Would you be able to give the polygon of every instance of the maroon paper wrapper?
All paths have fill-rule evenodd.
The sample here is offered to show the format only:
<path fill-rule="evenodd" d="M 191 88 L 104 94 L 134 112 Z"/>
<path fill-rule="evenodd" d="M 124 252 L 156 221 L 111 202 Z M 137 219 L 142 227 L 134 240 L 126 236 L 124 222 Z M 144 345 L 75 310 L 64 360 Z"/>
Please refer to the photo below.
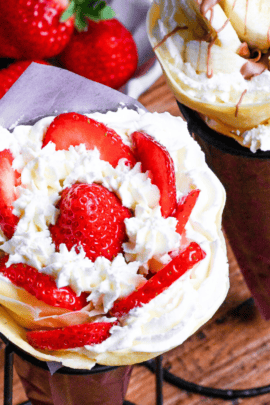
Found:
<path fill-rule="evenodd" d="M 63 368 L 52 375 L 47 368 L 46 363 L 37 361 L 29 355 L 25 358 L 16 354 L 14 357 L 14 363 L 16 371 L 20 378 L 27 396 L 31 402 L 31 405 L 122 405 L 124 400 L 132 370 L 132 366 L 115 367 L 97 366 L 92 371 L 86 371 Z"/>
<path fill-rule="evenodd" d="M 180 110 L 187 121 L 190 133 L 193 134 L 205 153 L 207 163 L 216 174 L 225 187 L 227 198 L 223 218 L 223 226 L 246 282 L 262 315 L 266 320 L 270 319 L 270 152 L 258 151 L 254 153 L 239 144 L 233 139 L 217 133 L 209 128 L 199 117 L 197 113 L 178 103 Z"/>
<path fill-rule="evenodd" d="M 145 109 L 139 102 L 117 91 L 60 68 L 32 63 L 0 101 L 0 125 L 8 129 L 12 129 L 19 124 L 31 124 L 43 117 L 73 111 L 80 113 L 116 111 L 120 107 L 126 107 L 136 110 L 140 108 Z M 38 362 L 38 366 L 32 361 L 26 360 L 26 355 L 16 355 L 15 366 L 24 386 L 27 396 L 33 405 L 122 405 L 130 376 L 132 366 L 114 367 L 97 366 L 91 370 L 84 371 L 72 369 L 68 372 L 61 364 L 55 365 L 56 372 L 51 375 L 46 362 Z M 102 372 L 96 373 L 98 367 Z"/>

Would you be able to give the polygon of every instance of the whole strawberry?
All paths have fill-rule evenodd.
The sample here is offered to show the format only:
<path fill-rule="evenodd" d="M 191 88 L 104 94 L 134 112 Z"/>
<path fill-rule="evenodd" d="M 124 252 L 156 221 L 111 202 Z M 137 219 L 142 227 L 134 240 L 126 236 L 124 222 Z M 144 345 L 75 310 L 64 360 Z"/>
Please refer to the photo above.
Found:
<path fill-rule="evenodd" d="M 0 30 L 0 57 L 19 59 L 43 59 L 52 57 L 60 53 L 69 41 L 74 28 L 74 19 L 72 17 L 63 22 L 59 19 L 69 4 L 69 0 L 9 0 L 7 1 L 0 1 L 0 13 L 1 17 Z"/>
<path fill-rule="evenodd" d="M 103 84 L 115 89 L 119 89 L 123 85 L 132 77 L 136 69 L 138 60 L 137 48 L 131 33 L 116 19 L 96 21 L 88 20 L 88 26 L 85 31 L 79 32 L 75 30 L 70 41 L 64 50 L 59 56 L 62 66 L 73 72 L 92 80 Z"/>
<path fill-rule="evenodd" d="M 13 63 L 12 63 L 6 68 L 1 70 L 0 73 L 0 98 L 2 98 L 9 89 L 21 75 L 27 68 L 32 62 L 43 64 L 48 64 L 48 63 L 44 61 L 34 60 L 24 60 L 20 61 L 17 61 Z"/>
<path fill-rule="evenodd" d="M 93 261 L 99 256 L 103 256 L 110 260 L 122 251 L 122 245 L 126 238 L 125 226 L 124 222 L 125 218 L 129 218 L 131 214 L 127 208 L 122 206 L 121 202 L 116 195 L 100 185 L 96 184 L 86 184 L 82 183 L 73 185 L 69 188 L 64 189 L 58 206 L 60 213 L 56 223 L 50 227 L 51 235 L 57 249 L 61 243 L 65 243 L 69 250 L 75 245 L 77 252 L 80 244 L 86 253 L 86 256 Z"/>

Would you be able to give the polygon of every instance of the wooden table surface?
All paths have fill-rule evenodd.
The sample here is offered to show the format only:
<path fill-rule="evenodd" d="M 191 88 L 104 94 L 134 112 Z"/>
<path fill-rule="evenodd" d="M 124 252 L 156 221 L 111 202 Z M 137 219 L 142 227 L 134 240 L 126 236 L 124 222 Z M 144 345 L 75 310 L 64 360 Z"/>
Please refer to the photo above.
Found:
<path fill-rule="evenodd" d="M 183 344 L 163 356 L 163 365 L 176 375 L 184 379 L 197 384 L 224 389 L 246 389 L 270 384 L 270 322 L 264 321 L 250 299 L 251 295 L 244 281 L 229 245 L 227 244 L 230 269 L 230 280 L 231 286 L 227 298 L 213 318 Z M 222 404 L 265 405 L 270 404 L 270 394 L 263 395 L 251 398 L 228 400 L 207 397 L 196 394 L 186 392 L 164 382 L 163 389 L 163 405 L 218 405 Z M 155 376 L 143 366 L 134 366 L 126 398 L 137 405 L 155 405 Z M 174 116 L 180 115 L 177 105 L 162 76 L 147 92 L 140 97 L 139 101 L 152 112 L 156 111 L 161 112 L 168 111 Z M 20 381 L 15 373 L 13 393 L 14 397 L 13 404 L 17 405 L 26 400 Z M 3 403 L 3 365 L 4 359 L 3 352 L 4 344 L 0 350 L 0 403 Z"/>

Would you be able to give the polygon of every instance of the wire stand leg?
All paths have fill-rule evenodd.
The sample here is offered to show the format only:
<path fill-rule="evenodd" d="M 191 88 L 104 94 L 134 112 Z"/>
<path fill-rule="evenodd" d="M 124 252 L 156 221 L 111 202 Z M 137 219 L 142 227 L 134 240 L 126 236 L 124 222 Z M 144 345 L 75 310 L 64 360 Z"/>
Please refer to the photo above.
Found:
<path fill-rule="evenodd" d="M 14 355 L 13 350 L 10 344 L 7 344 L 5 350 L 5 356 L 4 377 L 4 405 L 12 405 L 13 384 L 13 359 Z"/>
<path fill-rule="evenodd" d="M 162 356 L 158 356 L 155 360 L 156 365 L 155 369 L 156 379 L 156 405 L 163 405 L 163 371 L 162 360 Z"/>

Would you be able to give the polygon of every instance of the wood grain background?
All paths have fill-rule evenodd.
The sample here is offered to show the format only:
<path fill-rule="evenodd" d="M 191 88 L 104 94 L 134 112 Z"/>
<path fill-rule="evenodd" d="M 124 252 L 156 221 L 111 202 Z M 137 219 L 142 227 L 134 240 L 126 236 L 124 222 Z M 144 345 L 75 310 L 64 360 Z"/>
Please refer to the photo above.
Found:
<path fill-rule="evenodd" d="M 229 245 L 227 243 L 230 269 L 230 280 L 231 286 L 227 298 L 214 317 L 195 334 L 180 346 L 164 355 L 163 360 L 163 365 L 176 375 L 191 382 L 217 388 L 228 389 L 245 389 L 270 384 L 270 323 L 263 320 L 258 311 L 249 299 L 251 295 L 247 288 Z M 263 395 L 258 397 L 231 400 L 227 401 L 215 398 L 208 398 L 200 395 L 185 392 L 165 382 L 163 388 L 164 405 L 219 405 L 223 404 L 264 405 L 270 404 L 270 394 Z M 155 376 L 143 366 L 138 365 L 134 367 L 126 398 L 137 405 L 155 405 Z M 168 111 L 174 116 L 180 115 L 177 105 L 162 76 L 139 100 L 144 105 L 152 112 L 156 111 L 161 112 Z M 26 400 L 20 381 L 15 373 L 14 388 L 14 399 L 13 404 L 17 405 Z M 0 402 L 3 403 L 3 343 L 0 347 Z"/>

